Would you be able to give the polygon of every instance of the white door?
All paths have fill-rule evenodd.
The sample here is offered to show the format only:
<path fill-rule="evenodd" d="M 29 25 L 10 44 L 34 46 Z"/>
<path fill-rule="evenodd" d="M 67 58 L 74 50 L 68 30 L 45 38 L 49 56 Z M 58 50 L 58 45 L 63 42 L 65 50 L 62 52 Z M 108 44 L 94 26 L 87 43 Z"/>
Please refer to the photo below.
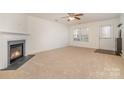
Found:
<path fill-rule="evenodd" d="M 99 36 L 100 34 L 99 38 L 100 36 L 99 41 L 99 47 L 100 49 L 109 50 L 114 50 L 114 38 L 113 27 L 110 25 L 103 25 L 105 26 L 101 26 L 100 28 L 100 32 Z"/>

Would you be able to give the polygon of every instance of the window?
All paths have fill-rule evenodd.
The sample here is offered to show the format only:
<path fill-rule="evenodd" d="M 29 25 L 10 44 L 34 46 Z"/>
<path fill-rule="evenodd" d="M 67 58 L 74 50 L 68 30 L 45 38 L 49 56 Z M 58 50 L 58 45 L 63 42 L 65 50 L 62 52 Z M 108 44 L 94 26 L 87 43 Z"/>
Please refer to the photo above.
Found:
<path fill-rule="evenodd" d="M 113 37 L 111 35 L 112 30 L 111 32 L 111 26 L 109 25 L 105 26 L 102 26 L 101 29 L 100 38 L 104 38 L 105 39 Z"/>
<path fill-rule="evenodd" d="M 81 41 L 88 42 L 88 28 L 76 28 L 73 33 L 73 40 L 76 41 Z"/>

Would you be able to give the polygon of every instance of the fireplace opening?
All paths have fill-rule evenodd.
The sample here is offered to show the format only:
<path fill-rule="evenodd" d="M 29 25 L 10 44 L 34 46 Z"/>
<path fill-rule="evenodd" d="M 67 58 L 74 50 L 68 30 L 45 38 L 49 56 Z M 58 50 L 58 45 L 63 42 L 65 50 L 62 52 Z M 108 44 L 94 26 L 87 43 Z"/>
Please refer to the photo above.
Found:
<path fill-rule="evenodd" d="M 12 63 L 16 63 L 20 61 L 20 59 L 22 59 L 25 55 L 25 40 L 17 40 L 15 41 L 8 41 L 8 65 L 11 65 Z"/>
<path fill-rule="evenodd" d="M 12 63 L 17 59 L 23 56 L 24 56 L 23 53 L 23 43 L 19 44 L 15 44 L 10 46 L 10 65 Z"/>

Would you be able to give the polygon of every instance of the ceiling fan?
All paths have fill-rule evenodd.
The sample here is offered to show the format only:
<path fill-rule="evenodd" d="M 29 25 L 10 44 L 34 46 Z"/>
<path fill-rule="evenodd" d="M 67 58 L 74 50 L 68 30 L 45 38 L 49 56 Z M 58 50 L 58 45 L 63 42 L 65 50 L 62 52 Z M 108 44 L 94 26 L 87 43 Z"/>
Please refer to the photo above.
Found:
<path fill-rule="evenodd" d="M 71 21 L 76 19 L 77 20 L 81 20 L 80 16 L 83 16 L 85 14 L 81 13 L 68 13 L 68 16 L 62 17 L 63 18 L 67 18 L 67 21 Z"/>

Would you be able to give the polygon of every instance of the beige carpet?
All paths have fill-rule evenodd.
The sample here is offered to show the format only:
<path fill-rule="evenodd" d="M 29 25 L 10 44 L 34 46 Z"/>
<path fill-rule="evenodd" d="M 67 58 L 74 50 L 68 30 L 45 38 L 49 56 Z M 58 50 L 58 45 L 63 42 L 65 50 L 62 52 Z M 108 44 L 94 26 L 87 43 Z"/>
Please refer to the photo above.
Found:
<path fill-rule="evenodd" d="M 46 78 L 53 79 L 70 79 L 68 78 L 77 79 L 84 79 L 101 78 L 99 79 L 106 78 L 124 78 L 124 59 L 118 56 L 112 55 L 102 54 L 93 52 L 96 50 L 92 49 L 75 47 L 66 47 L 64 48 L 54 49 L 54 50 L 43 52 L 36 54 L 36 56 L 31 59 L 18 69 L 16 70 L 0 71 L 0 78 L 21 78 L 21 79 L 25 78 L 30 79 L 34 78 L 35 79 L 39 78 L 48 79 Z"/>

